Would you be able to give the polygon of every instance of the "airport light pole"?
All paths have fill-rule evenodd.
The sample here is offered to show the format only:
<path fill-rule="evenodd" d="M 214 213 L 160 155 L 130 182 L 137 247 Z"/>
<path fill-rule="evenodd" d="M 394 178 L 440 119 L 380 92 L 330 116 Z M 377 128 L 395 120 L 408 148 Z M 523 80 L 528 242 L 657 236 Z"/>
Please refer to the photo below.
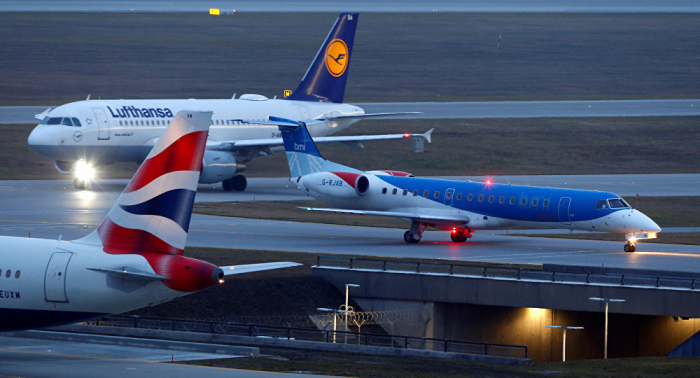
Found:
<path fill-rule="evenodd" d="M 595 297 L 590 297 L 589 300 L 601 302 L 605 302 L 605 323 L 604 346 L 604 359 L 607 359 L 608 341 L 608 324 L 609 302 L 624 302 L 624 299 L 603 298 Z"/>
<path fill-rule="evenodd" d="M 563 331 L 563 344 L 562 357 L 562 361 L 564 362 L 567 360 L 565 359 L 566 353 L 566 333 L 568 329 L 580 330 L 585 328 L 584 327 L 572 326 L 546 326 L 546 328 L 557 329 L 562 329 Z"/>
<path fill-rule="evenodd" d="M 317 308 L 317 311 L 332 312 L 333 314 L 333 343 L 336 343 L 337 320 L 337 313 L 346 313 L 351 312 L 353 311 L 340 310 L 336 309 L 324 308 Z"/>
<path fill-rule="evenodd" d="M 346 310 L 345 313 L 345 332 L 344 336 L 345 340 L 345 343 L 347 343 L 348 321 L 348 312 L 353 312 L 351 311 L 346 311 L 348 310 L 349 302 L 349 288 L 352 287 L 360 287 L 360 285 L 356 284 L 345 284 L 345 306 L 344 310 Z"/>

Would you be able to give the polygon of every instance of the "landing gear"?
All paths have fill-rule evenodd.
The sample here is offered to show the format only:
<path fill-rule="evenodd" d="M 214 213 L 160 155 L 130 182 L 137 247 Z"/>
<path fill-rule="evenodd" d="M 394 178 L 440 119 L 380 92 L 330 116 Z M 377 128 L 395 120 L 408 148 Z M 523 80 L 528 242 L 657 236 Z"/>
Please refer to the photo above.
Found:
<path fill-rule="evenodd" d="M 628 241 L 624 246 L 624 251 L 628 253 L 632 253 L 636 251 L 636 245 L 630 241 Z"/>
<path fill-rule="evenodd" d="M 81 178 L 76 178 L 74 181 L 74 185 L 76 189 L 83 190 L 88 189 L 90 186 L 90 180 L 80 179 Z"/>
<path fill-rule="evenodd" d="M 417 221 L 413 221 L 410 230 L 405 232 L 404 239 L 406 243 L 418 243 L 422 239 L 422 235 L 424 231 L 428 225 L 427 223 L 422 223 Z"/>
<path fill-rule="evenodd" d="M 406 231 L 404 234 L 404 239 L 406 243 L 418 243 L 420 240 L 420 238 L 415 238 L 412 232 L 410 231 Z"/>
<path fill-rule="evenodd" d="M 453 228 L 453 229 L 451 233 L 451 237 L 452 241 L 458 243 L 465 242 L 467 239 L 472 237 L 471 230 L 467 229 L 459 228 Z"/>
<path fill-rule="evenodd" d="M 222 182 L 223 189 L 226 191 L 244 191 L 247 186 L 247 179 L 242 175 L 237 175 L 233 177 Z"/>

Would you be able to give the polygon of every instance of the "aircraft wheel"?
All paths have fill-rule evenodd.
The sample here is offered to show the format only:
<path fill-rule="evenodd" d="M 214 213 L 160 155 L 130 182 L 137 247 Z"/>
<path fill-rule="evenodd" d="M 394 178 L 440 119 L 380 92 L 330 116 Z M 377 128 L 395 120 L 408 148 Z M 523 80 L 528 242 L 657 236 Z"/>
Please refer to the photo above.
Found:
<path fill-rule="evenodd" d="M 231 179 L 227 179 L 222 181 L 222 186 L 224 191 L 233 191 L 234 187 L 233 180 Z"/>
<path fill-rule="evenodd" d="M 76 189 L 83 190 L 87 189 L 89 186 L 89 181 L 83 180 L 76 178 L 74 181 L 74 185 Z"/>
<path fill-rule="evenodd" d="M 628 253 L 632 253 L 636 251 L 636 247 L 634 244 L 628 243 L 624 245 L 624 251 Z"/>
<path fill-rule="evenodd" d="M 247 185 L 247 180 L 245 176 L 241 175 L 236 175 L 231 179 L 232 181 L 233 189 L 236 191 L 243 191 L 246 189 Z"/>
<path fill-rule="evenodd" d="M 404 234 L 404 239 L 406 243 L 417 243 L 421 240 L 420 239 L 416 239 L 413 234 L 409 231 L 406 231 Z"/>
<path fill-rule="evenodd" d="M 468 239 L 467 238 L 466 234 L 463 235 L 462 233 L 451 233 L 451 237 L 452 241 L 458 243 L 464 242 Z"/>

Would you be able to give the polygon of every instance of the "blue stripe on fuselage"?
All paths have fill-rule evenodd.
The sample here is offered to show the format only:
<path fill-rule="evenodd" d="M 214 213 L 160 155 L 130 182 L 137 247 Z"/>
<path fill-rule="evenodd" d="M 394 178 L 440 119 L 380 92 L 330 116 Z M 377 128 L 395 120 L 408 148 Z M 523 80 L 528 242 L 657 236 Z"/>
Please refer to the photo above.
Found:
<path fill-rule="evenodd" d="M 391 185 L 408 190 L 410 197 L 414 190 L 418 190 L 418 196 L 423 196 L 424 191 L 428 190 L 427 199 L 444 205 L 446 190 L 455 189 L 451 202 L 454 208 L 489 216 L 520 221 L 541 222 L 561 222 L 559 215 L 559 203 L 562 198 L 571 198 L 569 213 L 573 216 L 569 221 L 589 221 L 623 209 L 595 209 L 598 200 L 602 199 L 621 198 L 617 195 L 607 192 L 524 186 L 500 184 L 492 184 L 431 179 L 384 176 L 376 176 Z M 467 200 L 469 193 L 473 195 L 472 201 Z M 511 197 L 515 197 L 515 204 L 510 204 Z M 479 202 L 479 195 L 484 195 L 483 201 Z M 533 206 L 533 199 L 537 199 L 537 205 Z M 500 203 L 500 197 L 504 197 L 504 203 Z M 548 199 L 548 206 L 544 206 L 544 201 Z M 493 196 L 493 203 L 489 202 L 490 196 Z M 525 206 L 521 203 L 525 198 Z M 434 196 L 438 191 L 438 198 Z M 460 192 L 461 198 L 457 199 Z"/>

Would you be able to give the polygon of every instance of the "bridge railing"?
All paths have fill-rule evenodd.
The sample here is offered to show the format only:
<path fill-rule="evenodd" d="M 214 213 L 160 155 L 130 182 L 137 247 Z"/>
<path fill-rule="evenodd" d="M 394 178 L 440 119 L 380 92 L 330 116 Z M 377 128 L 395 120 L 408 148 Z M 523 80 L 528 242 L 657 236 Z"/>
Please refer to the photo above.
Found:
<path fill-rule="evenodd" d="M 130 316 L 111 316 L 92 323 L 93 325 L 143 329 L 222 334 L 264 338 L 271 338 L 332 343 L 343 343 L 359 345 L 432 351 L 518 358 L 528 358 L 528 347 L 520 345 L 501 344 L 442 339 L 438 339 L 380 334 L 351 332 L 302 328 L 266 326 L 211 321 L 189 320 L 150 317 Z"/>
<path fill-rule="evenodd" d="M 549 271 L 510 266 L 443 262 L 377 259 L 339 256 L 317 256 L 317 267 L 333 267 L 358 270 L 360 269 L 371 270 L 470 276 L 519 280 L 529 280 L 570 283 L 607 284 L 625 286 L 660 287 L 693 290 L 700 290 L 700 279 L 693 278 L 614 273 L 578 273 Z"/>

